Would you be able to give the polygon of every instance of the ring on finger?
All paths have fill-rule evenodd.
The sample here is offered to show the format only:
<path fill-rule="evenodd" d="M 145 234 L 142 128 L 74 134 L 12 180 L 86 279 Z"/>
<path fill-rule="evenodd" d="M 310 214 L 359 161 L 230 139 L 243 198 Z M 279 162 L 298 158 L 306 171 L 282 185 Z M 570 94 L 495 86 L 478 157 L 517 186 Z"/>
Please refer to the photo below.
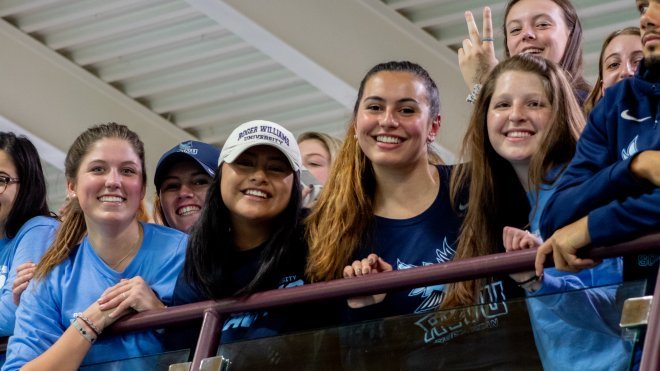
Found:
<path fill-rule="evenodd" d="M 480 40 L 485 41 L 492 41 L 490 42 L 494 41 L 494 38 L 492 37 L 484 37 Z"/>
<path fill-rule="evenodd" d="M 126 299 L 127 297 L 126 291 L 125 291 L 121 293 L 123 294 L 122 295 L 123 299 Z"/>

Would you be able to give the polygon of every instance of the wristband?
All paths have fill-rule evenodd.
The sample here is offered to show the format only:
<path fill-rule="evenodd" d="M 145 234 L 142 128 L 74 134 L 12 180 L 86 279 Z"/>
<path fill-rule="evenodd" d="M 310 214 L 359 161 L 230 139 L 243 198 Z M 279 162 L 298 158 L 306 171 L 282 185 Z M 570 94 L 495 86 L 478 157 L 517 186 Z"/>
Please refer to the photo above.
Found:
<path fill-rule="evenodd" d="M 482 85 L 477 83 L 476 85 L 475 83 L 470 93 L 466 99 L 466 102 L 473 104 L 475 103 L 480 92 L 482 87 Z"/>
<path fill-rule="evenodd" d="M 91 320 L 82 313 L 75 313 L 73 317 L 78 318 L 82 320 L 94 331 L 97 336 L 101 334 L 102 332 L 93 322 L 92 320 Z"/>
<path fill-rule="evenodd" d="M 72 324 L 77 331 L 91 344 L 93 344 L 96 340 L 96 338 L 92 336 L 79 324 L 76 317 L 72 322 Z"/>

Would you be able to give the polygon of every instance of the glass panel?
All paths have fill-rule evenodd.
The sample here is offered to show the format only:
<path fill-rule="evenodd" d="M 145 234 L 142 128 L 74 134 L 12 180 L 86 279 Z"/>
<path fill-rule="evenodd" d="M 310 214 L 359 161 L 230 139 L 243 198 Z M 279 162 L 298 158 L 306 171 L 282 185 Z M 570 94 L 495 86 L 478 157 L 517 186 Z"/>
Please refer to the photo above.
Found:
<path fill-rule="evenodd" d="M 171 364 L 187 362 L 190 351 L 186 349 L 187 350 L 182 350 L 142 357 L 138 357 L 129 359 L 114 361 L 81 367 L 80 370 L 85 371 L 105 371 L 128 370 L 143 370 L 147 371 L 168 370 Z"/>
<path fill-rule="evenodd" d="M 463 308 L 431 311 L 421 314 L 393 317 L 343 326 L 221 345 L 217 354 L 225 358 L 229 370 L 250 370 L 263 369 L 286 370 L 325 370 L 348 369 L 371 370 L 414 370 L 441 369 L 464 370 L 521 370 L 592 369 L 624 370 L 629 367 L 634 346 L 638 336 L 635 330 L 623 330 L 618 326 L 623 301 L 628 297 L 642 296 L 645 286 L 637 281 L 619 285 L 600 287 Z"/>

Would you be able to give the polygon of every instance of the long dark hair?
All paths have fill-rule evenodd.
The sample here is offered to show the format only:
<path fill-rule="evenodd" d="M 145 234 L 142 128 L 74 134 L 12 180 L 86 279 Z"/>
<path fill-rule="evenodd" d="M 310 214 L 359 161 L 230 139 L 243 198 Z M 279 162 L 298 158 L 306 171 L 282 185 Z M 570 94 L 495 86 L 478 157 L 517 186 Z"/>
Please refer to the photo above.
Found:
<path fill-rule="evenodd" d="M 272 223 L 276 227 L 261 252 L 258 271 L 250 283 L 236 292 L 227 292 L 225 288 L 229 268 L 234 263 L 230 257 L 233 247 L 231 231 L 230 212 L 223 201 L 220 190 L 222 172 L 221 165 L 208 189 L 206 201 L 199 219 L 191 230 L 183 269 L 185 279 L 209 298 L 216 299 L 234 295 L 246 295 L 272 287 L 272 283 L 282 266 L 291 264 L 299 258 L 304 265 L 305 253 L 294 249 L 300 245 L 297 241 L 302 240 L 301 223 L 302 191 L 298 173 L 294 171 L 294 177 L 290 200 L 284 211 L 278 215 Z"/>
<path fill-rule="evenodd" d="M 11 132 L 0 132 L 0 149 L 6 152 L 12 160 L 16 169 L 20 184 L 17 195 L 12 208 L 8 215 L 5 225 L 5 233 L 7 237 L 14 237 L 23 224 L 35 216 L 54 216 L 50 211 L 47 202 L 47 193 L 45 180 L 38 152 L 30 140 L 23 136 L 17 136 Z"/>

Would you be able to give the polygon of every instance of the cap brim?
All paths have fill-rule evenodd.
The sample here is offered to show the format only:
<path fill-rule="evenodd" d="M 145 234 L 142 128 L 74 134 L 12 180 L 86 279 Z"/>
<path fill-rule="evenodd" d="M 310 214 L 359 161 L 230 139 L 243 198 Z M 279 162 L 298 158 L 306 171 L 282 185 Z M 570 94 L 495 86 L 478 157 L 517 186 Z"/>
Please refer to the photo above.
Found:
<path fill-rule="evenodd" d="M 282 147 L 275 145 L 270 141 L 266 140 L 259 140 L 257 141 L 252 141 L 249 143 L 241 144 L 234 146 L 230 148 L 224 147 L 221 153 L 219 161 L 219 166 L 223 162 L 232 163 L 244 152 L 250 148 L 257 146 L 264 145 L 272 147 L 278 150 L 285 155 L 292 169 L 297 172 L 301 169 L 297 166 L 294 157 L 287 150 Z M 227 156 L 223 156 L 224 153 Z"/>
<path fill-rule="evenodd" d="M 205 173 L 212 177 L 215 175 L 215 169 L 211 169 L 205 164 L 193 156 L 184 152 L 175 152 L 160 161 L 160 162 L 157 166 L 154 176 L 154 184 L 158 193 L 164 180 L 166 173 L 173 164 L 180 161 L 185 160 L 191 160 L 201 167 Z"/>

